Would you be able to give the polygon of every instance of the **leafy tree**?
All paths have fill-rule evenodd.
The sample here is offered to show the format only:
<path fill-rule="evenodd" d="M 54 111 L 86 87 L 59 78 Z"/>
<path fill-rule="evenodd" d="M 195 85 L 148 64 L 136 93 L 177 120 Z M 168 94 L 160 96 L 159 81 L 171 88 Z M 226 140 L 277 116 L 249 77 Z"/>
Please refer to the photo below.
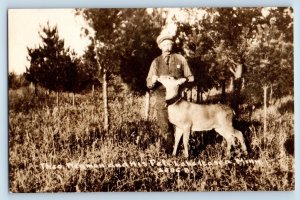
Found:
<path fill-rule="evenodd" d="M 151 13 L 147 13 L 146 9 L 137 9 L 132 11 L 133 13 L 127 20 L 126 25 L 123 30 L 124 34 L 122 41 L 122 45 L 124 50 L 122 51 L 121 60 L 120 74 L 124 82 L 128 84 L 133 91 L 143 92 L 147 90 L 145 82 L 152 60 L 160 54 L 160 51 L 156 43 L 156 39 L 160 32 L 162 23 L 159 14 L 158 10 L 154 9 Z"/>
<path fill-rule="evenodd" d="M 271 85 L 276 88 L 276 92 L 281 95 L 284 88 L 291 92 L 293 81 L 291 80 L 293 71 L 292 66 L 292 32 L 293 27 L 291 9 L 287 8 L 216 8 L 202 9 L 201 15 L 199 15 L 199 9 L 182 9 L 186 14 L 189 20 L 183 21 L 174 19 L 178 26 L 177 36 L 179 40 L 178 44 L 182 51 L 190 60 L 194 60 L 192 66 L 196 74 L 196 83 L 202 84 L 202 89 L 220 85 L 222 88 L 223 98 L 225 98 L 225 88 L 231 77 L 234 79 L 234 91 L 232 101 L 233 108 L 237 111 L 240 103 L 240 96 L 242 85 L 242 80 L 245 79 L 245 93 L 251 93 L 255 97 L 262 96 L 259 88 L 263 85 Z M 282 80 L 288 76 L 291 79 L 287 84 Z M 268 15 L 264 16 L 262 11 L 269 11 Z M 275 19 L 275 23 L 270 21 L 271 18 Z M 201 73 L 209 75 L 203 77 Z M 198 20 L 190 20 L 198 17 Z M 259 31 L 259 27 L 263 27 L 261 31 Z M 206 80 L 201 83 L 200 79 Z M 285 73 L 281 70 L 285 68 Z"/>
<path fill-rule="evenodd" d="M 108 72 L 113 72 L 118 65 L 119 58 L 118 44 L 121 33 L 117 28 L 121 26 L 121 22 L 120 15 L 122 15 L 122 11 L 119 9 L 83 9 L 81 10 L 77 10 L 77 14 L 81 14 L 85 18 L 89 24 L 95 31 L 95 35 L 92 40 L 93 44 L 94 44 L 97 64 L 97 74 L 102 75 L 103 85 L 103 92 L 104 114 L 104 128 L 107 132 L 109 129 L 109 115 L 108 108 L 107 85 L 107 76 Z"/>
<path fill-rule="evenodd" d="M 278 98 L 287 94 L 293 94 L 293 87 L 294 83 L 293 76 L 293 22 L 292 15 L 285 12 L 291 13 L 293 11 L 289 8 L 273 8 L 269 10 L 269 15 L 261 19 L 256 24 L 256 30 L 253 35 L 246 50 L 248 53 L 247 65 L 249 71 L 245 81 L 247 89 L 260 101 L 262 97 L 257 95 L 257 91 L 261 91 L 261 86 L 269 87 L 271 92 L 269 96 Z"/>
<path fill-rule="evenodd" d="M 95 43 L 93 39 L 91 39 L 91 44 L 90 44 L 85 52 L 82 57 L 82 65 L 80 65 L 80 69 L 79 69 L 81 76 L 82 74 L 81 81 L 82 83 L 90 88 L 90 87 L 99 86 L 101 82 L 102 82 L 100 77 L 99 76 L 98 68 L 97 63 L 95 49 Z"/>
<path fill-rule="evenodd" d="M 85 9 L 81 10 L 77 10 L 86 20 L 95 32 L 94 36 L 92 38 L 92 43 L 95 47 L 95 51 L 98 70 L 98 77 L 102 76 L 103 88 L 104 114 L 105 129 L 109 130 L 109 123 L 107 93 L 107 82 L 110 74 L 121 74 L 121 76 L 125 82 L 132 86 L 133 89 L 138 90 L 145 89 L 145 80 L 151 61 L 157 53 L 157 48 L 155 52 L 151 51 L 156 48 L 154 37 L 156 37 L 159 30 L 157 27 L 155 30 L 155 24 L 151 22 L 151 16 L 148 14 L 146 9 Z"/>

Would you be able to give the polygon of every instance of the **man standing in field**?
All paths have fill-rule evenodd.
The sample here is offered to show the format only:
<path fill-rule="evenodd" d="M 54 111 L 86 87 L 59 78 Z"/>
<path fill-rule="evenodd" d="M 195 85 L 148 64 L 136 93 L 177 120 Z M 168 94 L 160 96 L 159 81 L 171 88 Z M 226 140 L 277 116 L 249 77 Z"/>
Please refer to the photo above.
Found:
<path fill-rule="evenodd" d="M 173 37 L 168 34 L 163 33 L 158 36 L 157 41 L 158 47 L 162 50 L 162 54 L 153 60 L 146 80 L 147 84 L 147 87 L 153 91 L 152 95 L 154 96 L 154 104 L 156 112 L 156 116 L 160 130 L 160 133 L 163 139 L 162 143 L 166 153 L 171 154 L 173 147 L 174 142 L 172 134 L 173 132 L 172 127 L 168 120 L 167 108 L 165 104 L 165 98 L 166 92 L 164 86 L 160 84 L 157 80 L 159 76 L 170 76 L 176 79 L 182 78 L 186 78 L 186 81 L 181 84 L 183 84 L 186 82 L 194 82 L 194 76 L 193 76 L 186 60 L 182 55 L 178 54 L 172 52 L 173 42 L 174 44 Z"/>

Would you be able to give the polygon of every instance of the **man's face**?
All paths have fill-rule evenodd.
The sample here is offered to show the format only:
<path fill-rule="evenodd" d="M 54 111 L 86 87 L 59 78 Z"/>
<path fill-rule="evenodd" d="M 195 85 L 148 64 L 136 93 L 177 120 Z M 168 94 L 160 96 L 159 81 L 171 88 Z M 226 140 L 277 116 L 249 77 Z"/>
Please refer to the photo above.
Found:
<path fill-rule="evenodd" d="M 159 48 L 163 51 L 161 52 L 165 55 L 169 55 L 171 52 L 173 44 L 173 41 L 169 40 L 165 40 L 161 42 L 159 46 Z"/>

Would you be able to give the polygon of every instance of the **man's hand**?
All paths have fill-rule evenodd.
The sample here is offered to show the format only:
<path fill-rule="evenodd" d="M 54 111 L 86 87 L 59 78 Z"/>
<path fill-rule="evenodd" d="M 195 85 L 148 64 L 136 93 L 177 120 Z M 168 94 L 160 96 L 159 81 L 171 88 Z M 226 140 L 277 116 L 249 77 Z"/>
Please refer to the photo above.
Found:
<path fill-rule="evenodd" d="M 185 83 L 186 81 L 187 83 L 187 78 L 181 78 L 176 81 L 178 81 L 178 85 L 181 85 Z"/>
<path fill-rule="evenodd" d="M 152 78 L 152 84 L 155 84 L 158 80 L 158 76 L 157 75 L 153 75 Z"/>

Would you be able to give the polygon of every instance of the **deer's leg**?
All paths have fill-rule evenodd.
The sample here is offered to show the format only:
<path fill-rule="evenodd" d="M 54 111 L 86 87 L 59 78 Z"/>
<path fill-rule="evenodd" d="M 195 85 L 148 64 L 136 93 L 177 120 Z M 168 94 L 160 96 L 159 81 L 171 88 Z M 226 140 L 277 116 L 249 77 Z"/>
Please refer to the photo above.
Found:
<path fill-rule="evenodd" d="M 233 144 L 234 144 L 234 140 L 233 133 L 234 130 L 233 130 L 229 128 L 224 127 L 220 128 L 216 128 L 215 131 L 219 133 L 226 141 L 227 145 L 226 152 L 227 157 L 230 157 L 231 155 L 230 151 Z"/>
<path fill-rule="evenodd" d="M 189 155 L 188 156 L 189 152 L 189 143 L 188 145 L 189 141 L 189 138 L 191 129 L 189 128 L 185 128 L 183 131 L 183 139 L 184 151 L 184 155 L 187 159 Z"/>
<path fill-rule="evenodd" d="M 241 145 L 241 147 L 245 155 L 249 154 L 247 153 L 247 149 L 245 143 L 244 138 L 241 132 L 235 129 L 234 130 L 234 136 L 237 138 Z"/>
<path fill-rule="evenodd" d="M 175 132 L 175 141 L 172 155 L 175 156 L 176 156 L 176 154 L 179 142 L 183 134 L 183 132 L 180 128 L 176 127 Z"/>

